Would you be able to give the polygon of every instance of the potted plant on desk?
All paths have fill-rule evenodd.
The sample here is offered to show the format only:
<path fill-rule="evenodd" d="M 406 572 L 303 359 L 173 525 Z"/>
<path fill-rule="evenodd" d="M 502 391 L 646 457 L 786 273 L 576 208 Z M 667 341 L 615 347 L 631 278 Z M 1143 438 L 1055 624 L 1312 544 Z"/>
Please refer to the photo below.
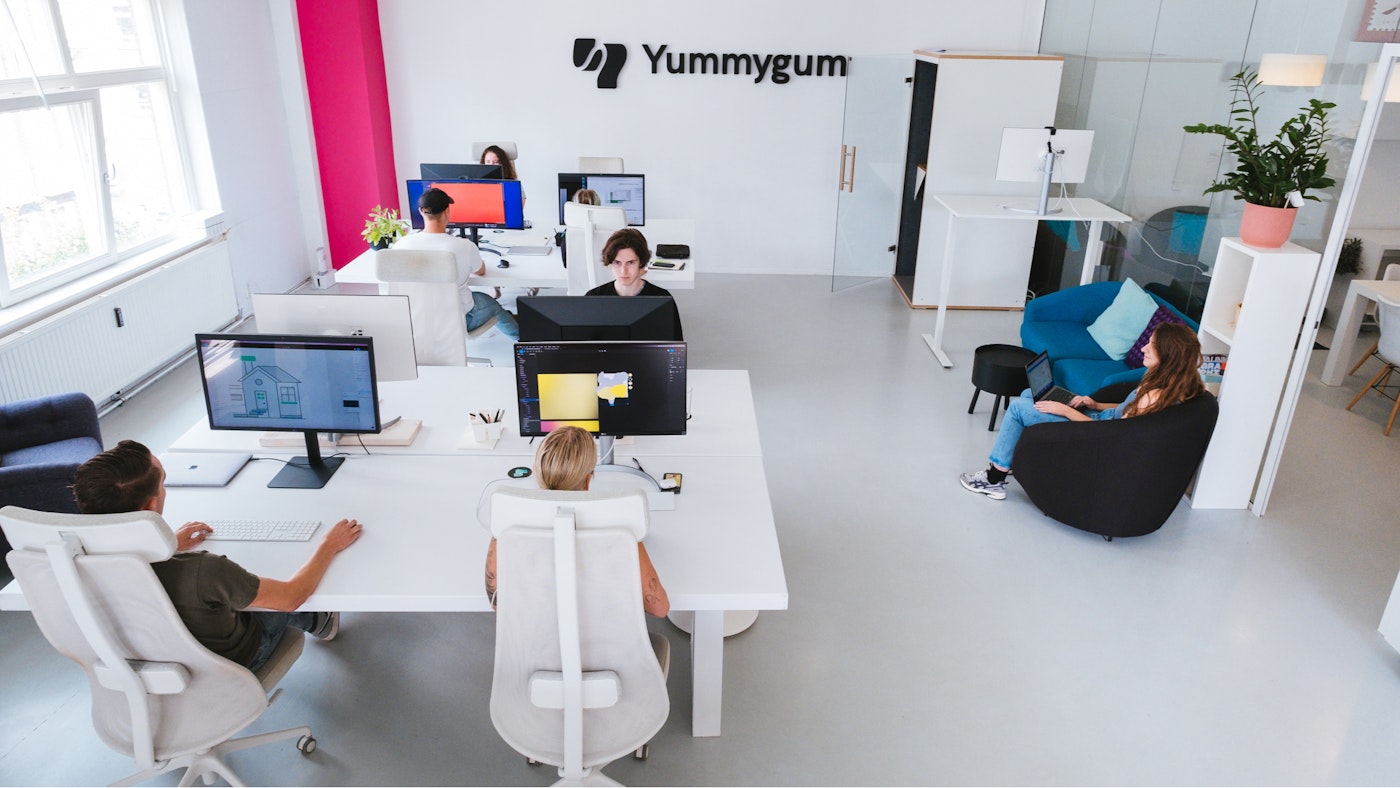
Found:
<path fill-rule="evenodd" d="M 1327 139 L 1327 114 L 1336 104 L 1309 98 L 1307 106 L 1284 122 L 1275 138 L 1266 142 L 1260 139 L 1257 122 L 1258 100 L 1262 94 L 1256 72 L 1247 68 L 1232 77 L 1231 124 L 1196 124 L 1183 127 L 1187 133 L 1219 134 L 1225 138 L 1227 150 L 1236 157 L 1235 169 L 1226 173 L 1202 193 L 1231 191 L 1246 203 L 1239 236 L 1246 244 L 1275 249 L 1287 241 L 1302 199 L 1319 200 L 1307 191 L 1332 187 L 1336 181 L 1326 174 L 1328 157 L 1322 148 Z"/>
<path fill-rule="evenodd" d="M 377 205 L 370 213 L 361 236 L 376 250 L 388 248 L 399 237 L 406 232 L 405 223 L 399 218 L 397 209 L 387 209 Z"/>

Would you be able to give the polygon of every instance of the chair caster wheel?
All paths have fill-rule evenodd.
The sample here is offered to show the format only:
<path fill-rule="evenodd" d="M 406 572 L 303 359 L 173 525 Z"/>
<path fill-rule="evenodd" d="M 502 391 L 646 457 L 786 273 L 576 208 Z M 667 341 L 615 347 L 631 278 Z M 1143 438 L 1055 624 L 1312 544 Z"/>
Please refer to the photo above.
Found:
<path fill-rule="evenodd" d="M 309 754 L 315 752 L 317 745 L 317 740 L 312 736 L 306 735 L 299 738 L 296 744 L 297 749 L 304 754 Z"/>
<path fill-rule="evenodd" d="M 634 752 L 633 756 L 635 760 L 643 761 L 647 759 L 649 755 L 649 744 L 644 744 Z"/>
<path fill-rule="evenodd" d="M 541 762 L 527 757 L 527 764 L 532 767 L 539 766 Z"/>
<path fill-rule="evenodd" d="M 1113 541 L 1113 537 L 1108 535 L 1101 535 L 1104 540 L 1108 542 L 1112 542 Z"/>

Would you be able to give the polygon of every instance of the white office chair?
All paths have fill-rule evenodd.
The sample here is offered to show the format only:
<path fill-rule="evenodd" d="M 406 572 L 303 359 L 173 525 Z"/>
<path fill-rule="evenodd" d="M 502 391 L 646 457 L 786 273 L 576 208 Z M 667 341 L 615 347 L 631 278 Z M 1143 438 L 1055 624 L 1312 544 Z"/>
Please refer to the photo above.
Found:
<path fill-rule="evenodd" d="M 567 268 L 568 295 L 581 295 L 614 277 L 601 265 L 601 251 L 611 233 L 627 226 L 626 214 L 622 208 L 613 206 L 590 206 L 570 202 L 565 204 L 564 215 L 566 228 L 565 249 L 567 260 L 571 263 Z"/>
<path fill-rule="evenodd" d="M 493 365 L 489 358 L 468 356 L 466 345 L 467 339 L 481 336 L 493 329 L 497 321 L 495 317 L 468 333 L 459 288 L 458 270 L 455 253 L 444 250 L 400 250 L 392 248 L 375 252 L 376 277 L 381 281 L 381 293 L 409 296 L 417 363 L 421 366 L 465 366 L 472 362 Z"/>
<path fill-rule="evenodd" d="M 579 156 L 578 161 L 578 172 L 584 173 L 607 174 L 620 174 L 625 173 L 623 157 L 601 157 Z"/>
<path fill-rule="evenodd" d="M 497 541 L 497 630 L 495 664 L 490 705 L 492 721 L 505 741 L 529 759 L 559 766 L 560 784 L 614 784 L 600 768 L 629 753 L 646 758 L 646 742 L 661 728 L 670 712 L 666 681 L 670 646 L 663 636 L 648 635 L 644 615 L 637 544 L 647 530 L 647 502 L 640 490 L 617 493 L 564 492 L 505 487 L 491 493 L 490 528 Z"/>
<path fill-rule="evenodd" d="M 1384 431 L 1385 436 L 1389 435 L 1400 409 L 1400 393 L 1386 390 L 1391 376 L 1400 364 L 1400 303 L 1382 298 L 1377 305 L 1381 332 L 1375 354 L 1385 365 L 1356 396 L 1347 406 L 1348 411 L 1369 391 L 1374 390 L 1379 394 L 1395 401 Z"/>
<path fill-rule="evenodd" d="M 226 753 L 294 737 L 302 753 L 313 752 L 316 742 L 306 725 L 238 739 L 230 738 L 258 718 L 281 690 L 268 694 L 300 654 L 304 640 L 300 630 L 289 630 L 268 662 L 256 674 L 204 648 L 187 630 L 150 564 L 168 559 L 177 547 L 173 532 L 159 515 L 147 511 L 113 515 L 49 514 L 11 506 L 0 509 L 0 526 L 14 548 L 6 557 L 42 633 L 59 652 L 76 662 L 89 678 L 95 731 L 110 748 L 133 758 L 141 771 L 112 784 L 131 786 L 175 769 L 187 769 L 180 786 L 219 776 L 232 785 L 243 785 L 224 759 Z"/>
<path fill-rule="evenodd" d="M 1369 359 L 1374 356 L 1378 356 L 1377 350 L 1379 343 L 1379 339 L 1354 365 L 1347 374 L 1353 374 Z M 1386 281 L 1400 280 L 1400 263 L 1391 263 L 1385 268 L 1382 279 Z M 1376 315 L 1379 305 L 1374 303 L 1368 306 L 1366 314 L 1372 316 Z"/>

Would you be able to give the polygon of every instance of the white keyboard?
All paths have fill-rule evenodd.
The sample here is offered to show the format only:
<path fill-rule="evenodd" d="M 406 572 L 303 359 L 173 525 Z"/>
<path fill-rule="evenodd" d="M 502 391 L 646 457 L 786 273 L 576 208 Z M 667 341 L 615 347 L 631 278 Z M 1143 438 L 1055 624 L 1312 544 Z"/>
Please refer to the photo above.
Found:
<path fill-rule="evenodd" d="M 206 522 L 213 530 L 206 540 L 241 541 L 308 541 L 320 526 L 320 522 L 312 520 L 211 520 Z"/>

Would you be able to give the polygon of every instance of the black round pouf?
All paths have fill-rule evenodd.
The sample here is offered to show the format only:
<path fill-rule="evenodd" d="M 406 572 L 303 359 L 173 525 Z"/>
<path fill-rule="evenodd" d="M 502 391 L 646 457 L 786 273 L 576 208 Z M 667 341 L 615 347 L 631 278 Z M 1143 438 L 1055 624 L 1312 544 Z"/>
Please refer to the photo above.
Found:
<path fill-rule="evenodd" d="M 1019 395 L 1029 385 L 1024 367 L 1039 354 L 1022 347 L 1002 344 L 991 344 L 978 347 L 975 352 L 971 376 L 971 380 L 975 388 L 973 397 L 968 410 L 969 415 L 973 412 L 981 391 L 993 393 L 995 397 L 988 428 L 989 432 L 995 429 L 998 411 L 1008 407 L 1011 398 Z"/>

